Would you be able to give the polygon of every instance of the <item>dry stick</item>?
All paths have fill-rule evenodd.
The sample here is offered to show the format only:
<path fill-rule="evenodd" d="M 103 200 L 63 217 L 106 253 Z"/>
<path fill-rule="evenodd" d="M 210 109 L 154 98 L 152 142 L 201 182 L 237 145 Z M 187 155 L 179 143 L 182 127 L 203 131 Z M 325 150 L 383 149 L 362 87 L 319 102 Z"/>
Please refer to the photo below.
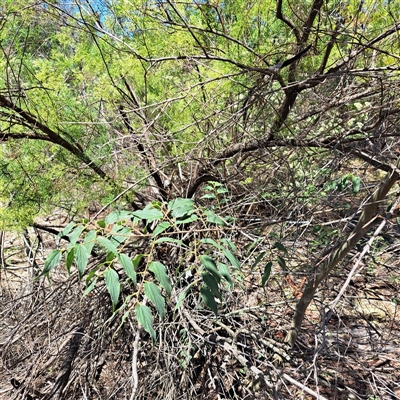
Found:
<path fill-rule="evenodd" d="M 364 257 L 369 251 L 371 246 L 388 221 L 393 215 L 396 210 L 399 206 L 400 202 L 400 196 L 399 196 L 384 219 L 375 231 L 371 238 L 364 247 L 362 252 L 358 258 L 354 266 L 348 276 L 346 281 L 342 287 L 339 293 L 330 306 L 331 311 L 333 311 L 342 296 L 350 283 L 352 278 L 356 272 L 361 262 Z"/>
<path fill-rule="evenodd" d="M 283 374 L 282 377 L 287 380 L 287 381 L 300 388 L 305 392 L 315 397 L 316 399 L 321 400 L 329 400 L 324 397 L 320 395 L 306 386 L 300 382 L 299 382 L 292 378 L 288 375 L 287 374 Z"/>
<path fill-rule="evenodd" d="M 320 262 L 316 266 L 315 271 L 307 283 L 303 293 L 296 306 L 295 313 L 292 320 L 291 327 L 287 334 L 285 341 L 292 347 L 296 340 L 302 324 L 306 311 L 314 296 L 319 285 L 345 256 L 353 249 L 356 244 L 369 230 L 376 222 L 375 215 L 380 204 L 385 198 L 389 191 L 399 178 L 398 168 L 400 167 L 400 157 L 396 165 L 396 169 L 391 171 L 372 195 L 369 202 L 365 207 L 353 232 L 348 238 L 337 246 L 334 246 Z"/>

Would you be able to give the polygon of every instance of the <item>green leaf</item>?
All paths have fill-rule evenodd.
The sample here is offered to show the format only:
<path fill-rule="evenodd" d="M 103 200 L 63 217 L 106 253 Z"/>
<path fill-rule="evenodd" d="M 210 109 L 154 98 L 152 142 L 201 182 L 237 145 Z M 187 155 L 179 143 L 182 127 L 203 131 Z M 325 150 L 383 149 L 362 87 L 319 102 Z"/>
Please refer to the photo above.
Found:
<path fill-rule="evenodd" d="M 154 243 L 156 244 L 169 242 L 167 243 L 173 243 L 178 244 L 182 246 L 184 246 L 188 247 L 180 240 L 168 237 L 164 237 L 157 239 Z"/>
<path fill-rule="evenodd" d="M 161 318 L 163 318 L 164 317 L 166 312 L 165 307 L 165 301 L 157 285 L 156 285 L 152 282 L 145 282 L 144 285 L 144 292 L 148 299 L 152 302 Z"/>
<path fill-rule="evenodd" d="M 193 214 L 185 218 L 181 218 L 176 220 L 176 225 L 185 224 L 193 222 L 197 220 L 198 220 L 198 216 L 195 214 Z"/>
<path fill-rule="evenodd" d="M 104 220 L 99 220 L 98 222 L 97 220 L 97 225 L 98 225 L 102 228 L 104 228 L 102 229 L 106 228 L 106 224 Z"/>
<path fill-rule="evenodd" d="M 262 259 L 266 253 L 266 251 L 261 251 L 263 252 L 259 253 L 251 267 L 252 271 L 256 266 Z"/>
<path fill-rule="evenodd" d="M 74 246 L 83 230 L 84 230 L 84 227 L 82 226 L 77 226 L 68 236 L 70 244 L 70 246 Z"/>
<path fill-rule="evenodd" d="M 96 231 L 94 230 L 90 230 L 85 237 L 84 241 L 83 243 L 88 253 L 89 254 L 90 254 L 95 243 L 96 235 Z"/>
<path fill-rule="evenodd" d="M 88 262 L 89 254 L 84 244 L 76 244 L 74 248 L 75 258 L 75 262 L 77 266 L 80 279 L 83 275 Z"/>
<path fill-rule="evenodd" d="M 120 293 L 120 287 L 119 278 L 117 273 L 114 269 L 110 268 L 107 268 L 104 274 L 105 281 L 107 289 L 110 295 L 114 311 L 116 305 L 117 304 Z"/>
<path fill-rule="evenodd" d="M 89 286 L 88 285 L 83 293 L 82 297 L 84 297 L 90 293 L 94 288 L 98 278 L 96 276 L 92 281 Z"/>
<path fill-rule="evenodd" d="M 172 211 L 172 215 L 175 219 L 179 219 L 183 217 L 188 216 L 195 212 L 195 207 L 194 202 L 192 199 L 182 198 L 177 198 L 175 199 L 174 199 L 168 203 L 168 209 Z"/>
<path fill-rule="evenodd" d="M 233 242 L 225 238 L 222 238 L 221 241 L 223 243 L 230 247 L 233 251 L 237 252 L 237 248 Z"/>
<path fill-rule="evenodd" d="M 237 268 L 240 268 L 240 264 L 239 262 L 233 254 L 228 249 L 224 249 L 223 252 L 224 255 L 231 264 L 233 266 Z"/>
<path fill-rule="evenodd" d="M 261 285 L 264 286 L 268 280 L 270 276 L 271 272 L 272 264 L 272 262 L 268 262 L 265 267 L 264 270 L 264 274 L 263 272 L 262 278 Z"/>
<path fill-rule="evenodd" d="M 153 317 L 151 311 L 147 306 L 140 304 L 138 304 L 135 309 L 135 312 L 137 320 L 150 335 L 153 340 L 157 339 L 156 338 L 156 333 L 153 327 Z"/>
<path fill-rule="evenodd" d="M 136 268 L 137 270 L 140 260 L 144 257 L 146 256 L 143 254 L 138 254 L 133 258 L 132 263 L 133 261 L 133 265 L 136 271 Z"/>
<path fill-rule="evenodd" d="M 224 279 L 229 283 L 230 287 L 231 287 L 234 285 L 230 275 L 229 267 L 226 264 L 222 263 L 218 263 L 218 268 L 219 272 Z"/>
<path fill-rule="evenodd" d="M 186 288 L 180 293 L 178 297 L 176 307 L 175 305 L 174 311 L 178 309 L 182 304 L 184 299 L 186 298 L 188 291 L 189 288 Z"/>
<path fill-rule="evenodd" d="M 160 210 L 153 208 L 146 209 L 146 208 L 142 210 L 138 210 L 132 213 L 133 216 L 141 220 L 146 220 L 149 222 L 158 220 L 163 218 L 163 214 Z"/>
<path fill-rule="evenodd" d="M 114 225 L 109 236 L 109 241 L 116 246 L 118 246 L 126 241 L 129 236 L 131 232 L 130 228 L 125 226 L 118 225 Z"/>
<path fill-rule="evenodd" d="M 202 278 L 204 282 L 208 287 L 211 291 L 215 297 L 222 298 L 218 286 L 218 284 L 213 275 L 209 273 L 203 273 L 202 276 Z"/>
<path fill-rule="evenodd" d="M 359 177 L 353 176 L 352 179 L 352 188 L 353 194 L 357 195 L 360 189 L 361 179 L 360 177 Z"/>
<path fill-rule="evenodd" d="M 210 194 L 206 194 L 200 197 L 202 199 L 214 199 L 216 198 L 215 194 L 209 193 Z"/>
<path fill-rule="evenodd" d="M 118 260 L 119 262 L 122 266 L 124 270 L 127 275 L 132 281 L 135 286 L 137 285 L 136 273 L 132 260 L 125 254 L 119 254 L 118 256 Z"/>
<path fill-rule="evenodd" d="M 214 240 L 209 238 L 204 238 L 199 241 L 204 244 L 209 244 L 213 246 L 219 250 L 221 250 L 224 248 Z"/>
<path fill-rule="evenodd" d="M 206 255 L 203 255 L 199 257 L 201 262 L 208 271 L 209 272 L 212 274 L 217 282 L 218 283 L 220 283 L 221 275 L 217 268 L 216 269 L 216 265 L 214 261 L 210 256 Z"/>
<path fill-rule="evenodd" d="M 154 238 L 158 235 L 163 232 L 170 227 L 171 227 L 171 224 L 169 222 L 165 221 L 162 222 L 156 226 L 153 233 L 152 238 Z"/>
<path fill-rule="evenodd" d="M 124 221 L 130 220 L 132 217 L 132 212 L 128 211 L 114 211 L 112 212 L 106 216 L 105 220 L 105 224 L 112 224 L 123 220 Z"/>
<path fill-rule="evenodd" d="M 289 272 L 287 268 L 286 263 L 284 259 L 282 257 L 278 256 L 277 259 L 277 261 L 283 272 L 286 274 Z"/>
<path fill-rule="evenodd" d="M 202 299 L 206 306 L 210 308 L 214 313 L 216 316 L 218 313 L 218 311 L 217 304 L 213 295 L 206 287 L 202 287 L 200 291 Z"/>
<path fill-rule="evenodd" d="M 282 251 L 286 254 L 288 254 L 288 252 L 286 248 L 283 244 L 279 242 L 275 242 L 274 247 L 281 251 Z"/>
<path fill-rule="evenodd" d="M 74 247 L 66 252 L 66 268 L 68 272 L 68 274 L 70 274 L 70 270 L 73 262 L 75 258 L 75 256 Z"/>
<path fill-rule="evenodd" d="M 168 295 L 170 295 L 172 290 L 172 288 L 169 276 L 167 274 L 165 266 L 160 262 L 154 262 L 154 261 L 149 263 L 149 270 L 154 273 L 155 276 L 158 281 L 163 288 L 164 288 Z"/>
<path fill-rule="evenodd" d="M 61 238 L 61 237 L 66 236 L 70 233 L 72 229 L 75 225 L 75 223 L 74 222 L 70 222 L 63 228 L 57 236 Z"/>
<path fill-rule="evenodd" d="M 225 226 L 226 224 L 226 222 L 220 217 L 216 215 L 216 214 L 209 210 L 205 210 L 204 213 L 206 215 L 207 219 L 207 221 L 213 223 L 217 225 Z"/>
<path fill-rule="evenodd" d="M 117 256 L 118 255 L 118 251 L 115 245 L 108 239 L 100 236 L 100 237 L 97 238 L 97 242 L 100 244 L 105 248 Z"/>
<path fill-rule="evenodd" d="M 46 274 L 56 266 L 57 266 L 61 259 L 62 251 L 57 249 L 58 250 L 52 250 L 47 257 L 44 266 L 44 268 L 40 276 L 42 276 Z"/>

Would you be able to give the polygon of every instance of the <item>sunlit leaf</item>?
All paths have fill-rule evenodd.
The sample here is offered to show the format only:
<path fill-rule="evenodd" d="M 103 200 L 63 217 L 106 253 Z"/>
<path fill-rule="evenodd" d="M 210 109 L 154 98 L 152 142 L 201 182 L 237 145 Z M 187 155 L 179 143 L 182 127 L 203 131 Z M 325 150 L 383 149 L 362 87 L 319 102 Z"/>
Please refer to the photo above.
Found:
<path fill-rule="evenodd" d="M 105 281 L 108 292 L 109 292 L 112 303 L 114 310 L 118 301 L 120 293 L 120 287 L 119 278 L 117 273 L 114 269 L 110 268 L 107 268 L 104 274 Z"/>
<path fill-rule="evenodd" d="M 137 281 L 136 280 L 136 273 L 132 260 L 125 254 L 119 254 L 118 257 L 118 261 L 119 261 L 128 277 L 132 280 L 133 284 L 136 286 Z"/>
<path fill-rule="evenodd" d="M 206 215 L 207 219 L 207 221 L 217 225 L 225 226 L 226 224 L 226 223 L 222 218 L 218 216 L 213 212 L 209 210 L 205 210 L 204 213 Z"/>
<path fill-rule="evenodd" d="M 42 270 L 41 276 L 48 273 L 51 270 L 60 263 L 62 253 L 61 250 L 55 249 L 57 250 L 52 250 L 47 257 L 45 262 L 43 272 Z"/>
<path fill-rule="evenodd" d="M 174 199 L 168 203 L 168 209 L 172 211 L 172 215 L 175 219 L 179 219 L 185 216 L 188 216 L 195 212 L 195 207 L 194 202 L 192 199 L 182 198 L 177 198 L 175 199 Z"/>
<path fill-rule="evenodd" d="M 132 218 L 132 212 L 128 211 L 121 211 L 117 210 L 110 213 L 105 219 L 105 224 L 112 224 L 116 222 L 128 220 Z"/>
<path fill-rule="evenodd" d="M 153 243 L 157 244 L 164 243 L 171 243 L 178 244 L 182 246 L 187 246 L 180 240 L 168 237 L 162 237 L 158 239 Z"/>
<path fill-rule="evenodd" d="M 82 226 L 78 226 L 68 235 L 69 241 L 71 246 L 75 245 L 79 237 L 84 229 L 84 227 Z"/>
<path fill-rule="evenodd" d="M 144 292 L 148 299 L 152 302 L 161 318 L 165 316 L 166 309 L 165 311 L 165 301 L 157 285 L 156 285 L 152 282 L 145 282 L 144 285 Z"/>
<path fill-rule="evenodd" d="M 153 233 L 152 237 L 154 238 L 155 237 L 166 230 L 170 227 L 171 227 L 171 225 L 168 221 L 164 221 L 160 223 L 159 223 L 154 230 Z"/>
<path fill-rule="evenodd" d="M 152 339 L 155 340 L 156 338 L 156 333 L 153 327 L 153 317 L 150 308 L 145 305 L 138 303 L 135 309 L 135 313 L 137 320 L 143 327 L 145 331 L 149 333 Z"/>
<path fill-rule="evenodd" d="M 149 222 L 158 220 L 162 218 L 163 218 L 163 214 L 160 210 L 153 208 L 149 209 L 139 210 L 133 212 L 132 215 L 137 218 L 141 220 L 146 220 Z"/>
<path fill-rule="evenodd" d="M 239 262 L 233 254 L 227 249 L 223 249 L 223 253 L 224 255 L 231 264 L 233 266 L 237 268 L 240 268 L 240 264 Z"/>
<path fill-rule="evenodd" d="M 163 288 L 164 288 L 168 295 L 170 295 L 172 290 L 170 279 L 166 271 L 166 269 L 164 265 L 160 262 L 150 262 L 149 265 L 149 270 L 154 273 L 155 276 L 158 281 Z"/>
<path fill-rule="evenodd" d="M 95 243 L 96 235 L 96 231 L 94 230 L 90 230 L 85 237 L 84 241 L 83 243 L 87 250 L 88 254 L 90 254 Z"/>
<path fill-rule="evenodd" d="M 118 255 L 118 251 L 116 247 L 109 239 L 102 237 L 98 237 L 96 241 L 100 244 L 115 255 Z"/>
<path fill-rule="evenodd" d="M 78 244 L 74 246 L 75 258 L 75 262 L 78 269 L 79 275 L 81 278 L 83 275 L 88 262 L 89 254 L 84 244 Z"/>

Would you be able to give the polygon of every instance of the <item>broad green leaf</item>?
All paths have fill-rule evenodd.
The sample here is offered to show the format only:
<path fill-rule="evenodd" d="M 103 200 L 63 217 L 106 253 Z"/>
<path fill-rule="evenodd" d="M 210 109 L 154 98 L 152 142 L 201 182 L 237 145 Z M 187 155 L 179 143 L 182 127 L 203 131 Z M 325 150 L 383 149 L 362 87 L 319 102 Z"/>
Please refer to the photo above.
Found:
<path fill-rule="evenodd" d="M 150 308 L 145 305 L 143 305 L 139 303 L 136 307 L 135 310 L 136 317 L 138 322 L 142 325 L 146 332 L 148 332 L 153 340 L 157 339 L 156 338 L 156 333 L 153 327 L 153 317 Z"/>
<path fill-rule="evenodd" d="M 96 237 L 96 231 L 94 230 L 90 230 L 85 237 L 84 241 L 83 243 L 87 250 L 88 254 L 90 254 L 94 245 Z"/>
<path fill-rule="evenodd" d="M 154 262 L 154 261 L 149 263 L 149 270 L 154 273 L 154 274 L 156 278 L 160 284 L 166 291 L 168 295 L 170 295 L 172 290 L 170 279 L 168 275 L 167 274 L 165 266 L 160 262 Z"/>
<path fill-rule="evenodd" d="M 162 243 L 173 243 L 178 244 L 182 246 L 187 246 L 180 240 L 168 237 L 162 237 L 158 239 L 153 243 L 157 244 Z"/>
<path fill-rule="evenodd" d="M 141 220 L 146 220 L 149 222 L 158 220 L 163 218 L 163 214 L 160 210 L 153 208 L 149 209 L 138 210 L 132 213 L 133 216 Z"/>
<path fill-rule="evenodd" d="M 168 209 L 172 211 L 172 215 L 175 219 L 179 219 L 185 216 L 188 216 L 195 212 L 195 207 L 194 202 L 192 199 L 182 198 L 177 198 L 175 199 L 174 199 L 168 203 Z"/>
<path fill-rule="evenodd" d="M 264 287 L 270 276 L 272 266 L 272 262 L 268 262 L 265 267 L 264 270 L 264 274 L 263 272 L 261 284 Z"/>
<path fill-rule="evenodd" d="M 75 259 L 75 263 L 76 263 L 80 279 L 83 275 L 88 262 L 89 254 L 84 244 L 78 244 L 74 246 Z"/>
<path fill-rule="evenodd" d="M 197 220 L 198 220 L 198 216 L 195 214 L 193 214 L 185 218 L 182 218 L 178 219 L 175 221 L 176 225 L 185 224 L 193 222 Z"/>
<path fill-rule="evenodd" d="M 216 198 L 215 194 L 209 193 L 210 194 L 206 194 L 200 197 L 202 199 L 214 199 Z"/>
<path fill-rule="evenodd" d="M 218 263 L 218 268 L 219 272 L 224 279 L 228 282 L 231 287 L 233 286 L 233 282 L 231 277 L 230 274 L 229 268 L 226 264 L 222 263 Z"/>
<path fill-rule="evenodd" d="M 132 217 L 132 212 L 128 211 L 114 211 L 107 215 L 105 219 L 105 224 L 112 224 L 116 222 L 130 220 Z"/>
<path fill-rule="evenodd" d="M 120 293 L 120 287 L 119 278 L 117 273 L 114 269 L 110 268 L 107 268 L 104 274 L 105 281 L 107 289 L 110 295 L 112 303 L 114 310 L 118 301 Z"/>
<path fill-rule="evenodd" d="M 92 281 L 89 286 L 88 285 L 83 293 L 83 296 L 81 297 L 84 297 L 90 293 L 94 288 L 98 278 L 96 276 Z"/>
<path fill-rule="evenodd" d="M 137 282 L 136 277 L 136 273 L 132 260 L 125 254 L 119 254 L 118 256 L 118 260 L 119 262 L 122 266 L 124 270 L 127 275 L 132 281 L 135 286 Z"/>
<path fill-rule="evenodd" d="M 171 227 L 171 224 L 169 222 L 165 221 L 164 221 L 159 224 L 158 224 L 154 230 L 152 237 L 153 238 L 157 236 L 158 235 L 163 232 L 170 227 Z"/>
<path fill-rule="evenodd" d="M 199 241 L 204 244 L 209 244 L 213 246 L 219 250 L 221 250 L 224 248 L 214 240 L 209 238 L 204 238 Z"/>
<path fill-rule="evenodd" d="M 125 226 L 118 225 L 114 225 L 109 236 L 109 240 L 116 246 L 118 246 L 125 242 L 129 236 L 131 232 L 130 228 Z"/>
<path fill-rule="evenodd" d="M 70 244 L 70 246 L 74 246 L 76 243 L 79 237 L 84 229 L 84 227 L 82 226 L 77 226 L 68 236 Z"/>
<path fill-rule="evenodd" d="M 218 283 L 220 283 L 221 274 L 220 273 L 218 270 L 214 261 L 210 256 L 206 255 L 203 255 L 199 257 L 201 262 L 208 271 L 209 272 L 212 274 L 217 282 Z"/>
<path fill-rule="evenodd" d="M 97 242 L 100 244 L 115 255 L 117 256 L 118 255 L 118 251 L 115 245 L 108 239 L 100 236 L 101 237 L 97 237 Z"/>
<path fill-rule="evenodd" d="M 102 228 L 104 229 L 106 226 L 106 224 L 104 220 L 99 220 L 98 222 L 97 220 L 97 225 L 98 225 Z"/>
<path fill-rule="evenodd" d="M 207 305 L 206 306 L 210 308 L 214 313 L 216 316 L 218 313 L 218 311 L 217 304 L 213 295 L 206 287 L 202 287 L 200 291 L 203 302 Z"/>
<path fill-rule="evenodd" d="M 72 248 L 66 252 L 66 268 L 69 274 L 70 274 L 70 270 L 73 262 L 75 258 L 75 253 L 74 248 Z"/>
<path fill-rule="evenodd" d="M 61 238 L 61 237 L 66 236 L 70 233 L 72 229 L 75 225 L 75 223 L 74 222 L 70 222 L 63 228 L 57 236 Z"/>
<path fill-rule="evenodd" d="M 220 217 L 216 215 L 216 214 L 209 210 L 205 210 L 204 213 L 206 216 L 207 217 L 207 221 L 217 225 L 225 226 L 226 224 L 226 222 Z"/>
<path fill-rule="evenodd" d="M 176 307 L 175 305 L 174 311 L 176 310 L 182 305 L 183 301 L 186 297 L 188 292 L 188 288 L 187 288 L 181 292 L 178 297 Z"/>
<path fill-rule="evenodd" d="M 263 252 L 259 253 L 251 267 L 252 271 L 256 266 L 262 259 L 266 253 L 266 251 L 261 251 Z"/>
<path fill-rule="evenodd" d="M 138 254 L 133 258 L 132 262 L 135 269 L 135 271 L 138 267 L 140 260 L 144 257 L 146 256 L 143 254 Z"/>
<path fill-rule="evenodd" d="M 275 242 L 274 247 L 278 249 L 279 250 L 283 251 L 284 253 L 288 254 L 288 252 L 286 248 L 283 244 L 279 242 Z"/>
<path fill-rule="evenodd" d="M 224 238 L 223 239 L 222 237 L 221 242 L 229 246 L 233 251 L 237 252 L 237 248 L 233 242 L 228 239 Z"/>
<path fill-rule="evenodd" d="M 56 266 L 57 266 L 61 259 L 62 251 L 57 249 L 58 250 L 52 250 L 47 257 L 44 266 L 44 268 L 40 276 L 46 274 Z"/>
<path fill-rule="evenodd" d="M 208 287 L 211 291 L 215 297 L 222 298 L 218 286 L 218 284 L 213 275 L 209 273 L 203 273 L 202 276 L 202 278 L 204 282 Z"/>
<path fill-rule="evenodd" d="M 165 307 L 165 302 L 164 298 L 161 293 L 159 287 L 152 282 L 145 282 L 144 285 L 144 292 L 147 297 L 153 304 L 161 318 L 163 318 L 164 317 L 166 312 Z"/>
<path fill-rule="evenodd" d="M 223 252 L 224 255 L 231 264 L 233 266 L 237 268 L 240 268 L 240 264 L 238 260 L 236 258 L 231 252 L 230 250 L 226 249 L 224 249 Z"/>

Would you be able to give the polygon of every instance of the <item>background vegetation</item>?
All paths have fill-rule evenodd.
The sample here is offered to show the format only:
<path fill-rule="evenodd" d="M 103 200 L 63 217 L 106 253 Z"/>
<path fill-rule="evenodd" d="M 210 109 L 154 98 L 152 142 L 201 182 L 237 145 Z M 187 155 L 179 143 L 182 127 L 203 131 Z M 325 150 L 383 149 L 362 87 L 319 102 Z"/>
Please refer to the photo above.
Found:
<path fill-rule="evenodd" d="M 34 1 L 4 0 L 0 8 L 0 216 L 2 320 L 0 330 L 1 361 L 0 396 L 22 399 L 102 398 L 184 399 L 322 398 L 399 398 L 397 305 L 398 301 L 398 183 L 400 171 L 398 148 L 400 99 L 400 4 L 393 1 L 264 1 L 79 1 Z"/>

